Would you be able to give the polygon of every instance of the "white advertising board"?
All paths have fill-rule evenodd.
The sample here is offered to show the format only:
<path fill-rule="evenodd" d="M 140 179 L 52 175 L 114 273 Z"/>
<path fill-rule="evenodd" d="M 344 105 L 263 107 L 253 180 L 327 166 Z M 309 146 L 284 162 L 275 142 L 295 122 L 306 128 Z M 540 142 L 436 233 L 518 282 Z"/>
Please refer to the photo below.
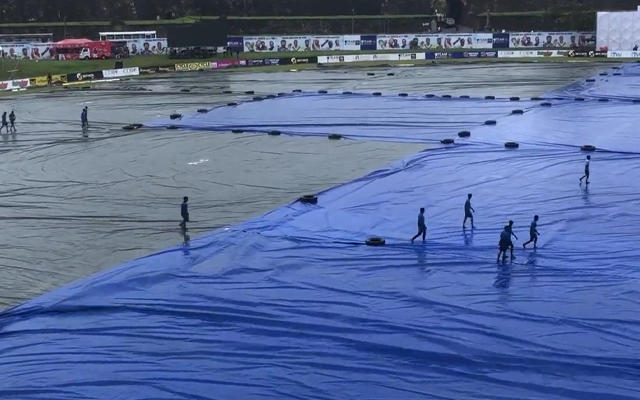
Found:
<path fill-rule="evenodd" d="M 570 51 L 554 50 L 515 50 L 511 51 L 498 51 L 498 58 L 534 58 L 557 57 L 567 57 L 569 52 Z"/>
<path fill-rule="evenodd" d="M 378 61 L 419 60 L 424 60 L 426 56 L 425 53 L 385 53 L 381 54 L 361 54 L 347 55 L 325 56 L 318 56 L 318 64 L 337 63 L 366 62 Z"/>
<path fill-rule="evenodd" d="M 607 58 L 640 58 L 640 51 L 611 51 L 611 50 L 607 52 Z"/>
<path fill-rule="evenodd" d="M 108 79 L 111 78 L 118 78 L 122 77 L 135 76 L 139 75 L 139 68 L 137 67 L 132 67 L 130 68 L 117 69 L 107 70 L 103 70 L 103 76 Z"/>

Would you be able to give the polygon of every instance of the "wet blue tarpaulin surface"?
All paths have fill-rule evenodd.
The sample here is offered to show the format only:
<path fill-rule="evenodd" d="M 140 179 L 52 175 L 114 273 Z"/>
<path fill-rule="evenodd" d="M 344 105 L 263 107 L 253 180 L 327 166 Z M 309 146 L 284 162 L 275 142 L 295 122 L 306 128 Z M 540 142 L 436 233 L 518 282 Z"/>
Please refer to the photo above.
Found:
<path fill-rule="evenodd" d="M 232 228 L 211 233 L 184 246 L 142 258 L 45 295 L 0 314 L 0 396 L 4 399 L 336 399 L 464 399 L 627 400 L 640 398 L 640 333 L 637 229 L 640 225 L 640 142 L 635 131 L 640 123 L 640 107 L 627 89 L 640 82 L 635 65 L 617 70 L 618 75 L 576 84 L 544 97 L 563 99 L 526 101 L 320 94 L 303 94 L 214 109 L 215 122 L 196 124 L 201 115 L 184 117 L 177 123 L 223 132 L 237 126 L 262 132 L 275 129 L 301 136 L 339 133 L 354 139 L 426 141 L 455 138 L 456 144 L 425 151 L 319 195 L 316 206 L 296 202 Z M 512 262 L 496 263 L 498 235 L 509 219 L 515 221 L 516 259 Z M 419 207 L 426 207 L 428 242 L 411 244 Z M 521 249 L 528 237 L 528 226 L 535 214 L 540 215 L 538 251 Z M 472 192 L 476 229 L 462 229 L 463 206 L 467 194 Z M 579 185 L 586 154 L 591 154 L 591 185 Z M 386 247 L 365 247 L 364 240 L 373 234 L 386 238 Z M 340 110 L 362 110 L 362 120 L 347 121 Z M 595 153 L 580 152 L 584 143 L 599 147 Z M 504 141 L 519 141 L 519 149 L 504 149 Z M 462 128 L 471 131 L 469 139 L 456 136 Z M 609 92 L 616 98 L 603 102 Z M 261 120 L 270 126 L 258 129 Z"/>

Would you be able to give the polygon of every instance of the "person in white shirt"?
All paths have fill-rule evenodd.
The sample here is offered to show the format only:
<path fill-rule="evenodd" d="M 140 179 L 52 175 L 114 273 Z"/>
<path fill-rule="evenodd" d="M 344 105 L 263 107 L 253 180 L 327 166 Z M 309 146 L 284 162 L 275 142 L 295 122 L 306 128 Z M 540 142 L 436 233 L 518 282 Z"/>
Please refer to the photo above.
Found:
<path fill-rule="evenodd" d="M 590 169 L 589 171 L 590 162 L 590 158 L 589 154 L 586 158 L 585 165 L 584 174 L 585 175 L 580 178 L 580 184 L 582 183 L 583 179 L 585 179 L 585 183 L 588 184 L 589 184 L 589 180 L 588 182 L 589 177 Z"/>

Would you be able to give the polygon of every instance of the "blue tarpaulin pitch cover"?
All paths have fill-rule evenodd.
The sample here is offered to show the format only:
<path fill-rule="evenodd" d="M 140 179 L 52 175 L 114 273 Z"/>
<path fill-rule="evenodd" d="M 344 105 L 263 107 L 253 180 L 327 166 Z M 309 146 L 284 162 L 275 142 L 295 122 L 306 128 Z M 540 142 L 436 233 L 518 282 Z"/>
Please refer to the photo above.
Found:
<path fill-rule="evenodd" d="M 356 93 L 298 93 L 221 107 L 175 120 L 152 121 L 153 128 L 170 124 L 224 135 L 233 129 L 260 135 L 274 129 L 290 135 L 309 136 L 337 133 L 349 140 L 378 140 L 433 143 L 434 147 L 318 195 L 318 204 L 293 203 L 229 229 L 213 232 L 181 247 L 150 255 L 51 292 L 0 314 L 0 398 L 21 400 L 188 399 L 342 399 L 458 399 L 630 400 L 640 398 L 640 276 L 637 232 L 640 222 L 640 68 L 632 64 L 545 95 L 543 99 L 445 98 L 438 96 Z M 534 215 L 540 215 L 538 251 L 517 249 L 514 262 L 496 263 L 500 230 L 511 219 L 520 245 L 529 238 L 529 225 Z M 419 207 L 426 207 L 428 242 L 411 244 Z M 473 193 L 476 229 L 462 229 L 466 194 Z M 587 153 L 591 155 L 591 185 L 579 185 Z M 386 246 L 364 246 L 365 239 L 373 234 L 386 238 Z M 585 143 L 598 147 L 594 153 L 580 151 Z M 519 149 L 504 148 L 506 141 L 519 142 Z M 454 145 L 439 145 L 444 138 L 455 138 Z M 471 137 L 457 137 L 460 130 L 468 130 Z"/>

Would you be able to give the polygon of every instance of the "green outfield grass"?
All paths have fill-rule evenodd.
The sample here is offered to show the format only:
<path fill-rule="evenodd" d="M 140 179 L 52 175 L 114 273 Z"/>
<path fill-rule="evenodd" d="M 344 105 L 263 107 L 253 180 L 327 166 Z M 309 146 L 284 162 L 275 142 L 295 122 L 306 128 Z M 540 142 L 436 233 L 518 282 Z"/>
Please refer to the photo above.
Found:
<path fill-rule="evenodd" d="M 30 60 L 11 60 L 5 59 L 0 61 L 0 81 L 12 79 L 28 78 L 39 76 L 46 76 L 49 72 L 53 75 L 98 71 L 114 68 L 115 60 L 71 60 L 67 61 L 47 60 L 34 61 Z M 208 61 L 203 59 L 173 60 L 164 55 L 149 55 L 122 59 L 125 67 L 138 67 L 169 66 L 179 63 L 199 62 Z M 317 56 L 352 54 L 356 51 L 322 51 L 320 52 L 293 52 L 271 53 L 239 53 L 239 59 L 279 58 L 284 57 L 296 57 L 301 58 Z M 390 50 L 386 51 L 359 52 L 362 54 L 383 53 L 395 53 L 428 52 L 427 50 Z M 489 61 L 498 62 L 512 61 L 514 59 L 485 59 Z M 433 52 L 443 52 L 460 51 L 460 49 L 438 50 L 429 50 Z M 216 58 L 211 59 L 211 61 L 225 58 L 221 55 Z M 465 62 L 465 60 L 456 60 L 447 61 L 458 62 Z M 474 51 L 487 51 L 480 49 L 475 49 Z M 561 58 L 564 62 L 569 59 Z M 539 60 L 548 60 L 546 59 L 535 59 Z M 548 59 L 554 61 L 558 59 Z"/>
<path fill-rule="evenodd" d="M 210 73 L 250 73 L 263 72 L 267 73 L 276 72 L 287 72 L 296 73 L 296 71 L 317 69 L 321 70 L 334 69 L 361 69 L 403 67 L 427 68 L 443 64 L 450 64 L 454 63 L 470 65 L 471 64 L 491 64 L 500 63 L 504 64 L 541 63 L 558 63 L 579 62 L 609 64 L 614 63 L 622 63 L 636 60 L 622 59 L 590 58 L 573 59 L 565 58 L 512 58 L 508 59 L 487 58 L 483 59 L 450 59 L 426 60 L 382 61 L 328 64 L 321 66 L 314 64 L 302 64 L 279 66 L 268 66 L 222 69 Z M 12 96 L 33 93 L 33 90 L 18 92 L 0 92 L 0 97 Z M 156 78 L 163 75 L 154 75 L 156 74 L 134 77 L 129 79 L 137 81 Z M 45 88 L 35 89 L 44 92 L 49 92 L 61 90 L 61 87 Z M 82 83 L 82 87 L 97 85 L 100 84 Z M 71 90 L 75 87 L 71 85 Z"/>
<path fill-rule="evenodd" d="M 443 64 L 463 64 L 467 65 L 478 64 L 524 64 L 547 63 L 568 63 L 573 62 L 600 63 L 605 64 L 626 62 L 622 59 L 590 58 L 575 59 L 561 58 L 541 58 L 537 59 L 527 58 L 512 58 L 510 59 L 484 58 L 482 59 L 449 59 L 427 60 L 380 61 L 343 63 L 335 63 L 322 65 L 312 64 L 304 64 L 254 67 L 236 68 L 231 68 L 212 71 L 212 73 L 235 73 L 240 74 L 245 73 L 296 72 L 306 70 L 330 70 L 334 69 L 349 70 L 379 68 L 426 68 Z M 153 79 L 159 75 L 145 75 L 132 78 L 136 80 L 143 79 Z"/>

